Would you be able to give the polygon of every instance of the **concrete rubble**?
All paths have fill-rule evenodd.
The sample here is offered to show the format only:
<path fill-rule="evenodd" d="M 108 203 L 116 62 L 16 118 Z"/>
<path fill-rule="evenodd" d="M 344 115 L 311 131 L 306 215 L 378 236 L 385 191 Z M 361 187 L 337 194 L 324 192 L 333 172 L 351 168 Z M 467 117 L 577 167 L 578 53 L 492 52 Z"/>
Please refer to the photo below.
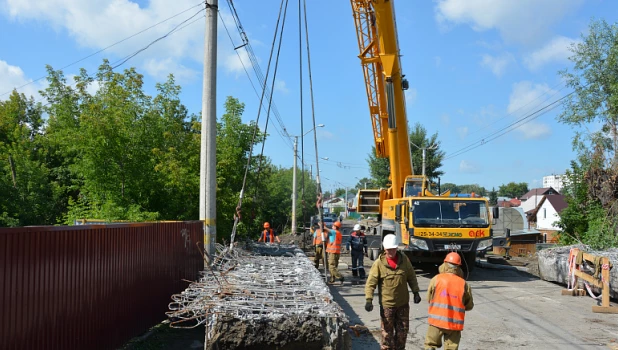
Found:
<path fill-rule="evenodd" d="M 603 251 L 594 251 L 585 245 L 574 245 L 545 249 L 537 252 L 540 276 L 545 280 L 562 284 L 567 285 L 569 274 L 569 270 L 568 261 L 571 248 L 578 248 L 586 253 L 609 258 L 613 266 L 610 272 L 610 286 L 612 298 L 618 298 L 618 249 L 614 248 Z M 587 270 L 589 273 L 594 272 L 590 266 Z M 594 292 L 600 294 L 600 289 Z M 579 283 L 582 283 L 581 278 Z"/>
<path fill-rule="evenodd" d="M 335 302 L 323 278 L 303 252 L 294 245 L 251 243 L 242 249 L 236 246 L 232 249 L 219 245 L 213 263 L 198 281 L 193 283 L 181 294 L 173 295 L 168 314 L 173 328 L 191 328 L 202 324 L 206 326 L 206 349 L 351 349 L 351 341 L 348 331 L 349 321 L 340 306 Z"/>

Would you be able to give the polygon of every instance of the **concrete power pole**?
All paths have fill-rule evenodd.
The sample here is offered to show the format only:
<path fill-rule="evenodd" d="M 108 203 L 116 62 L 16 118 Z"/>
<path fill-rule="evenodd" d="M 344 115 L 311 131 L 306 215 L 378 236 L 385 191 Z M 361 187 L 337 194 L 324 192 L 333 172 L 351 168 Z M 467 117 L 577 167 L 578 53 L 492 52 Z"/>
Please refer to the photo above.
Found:
<path fill-rule="evenodd" d="M 204 233 L 204 248 L 210 263 L 210 258 L 215 254 L 216 230 L 216 83 L 217 49 L 217 22 L 218 0 L 205 0 L 205 17 L 204 56 L 203 79 L 201 145 L 200 160 L 200 219 L 203 223 Z"/>
<path fill-rule="evenodd" d="M 297 226 L 296 217 L 296 208 L 297 186 L 296 175 L 297 171 L 297 152 L 298 136 L 295 136 L 294 145 L 294 150 L 293 173 L 293 184 L 292 207 L 292 221 L 291 226 L 292 234 L 296 233 Z"/>

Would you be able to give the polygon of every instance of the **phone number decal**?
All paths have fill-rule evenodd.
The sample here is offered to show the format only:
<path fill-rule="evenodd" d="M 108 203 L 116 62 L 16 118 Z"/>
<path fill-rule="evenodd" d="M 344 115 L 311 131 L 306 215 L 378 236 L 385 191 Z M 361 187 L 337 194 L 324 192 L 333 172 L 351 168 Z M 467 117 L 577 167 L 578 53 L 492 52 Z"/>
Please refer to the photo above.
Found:
<path fill-rule="evenodd" d="M 414 236 L 427 237 L 462 237 L 462 233 L 456 232 L 438 232 L 428 231 L 430 232 L 425 231 L 421 231 L 419 232 L 415 232 Z"/>

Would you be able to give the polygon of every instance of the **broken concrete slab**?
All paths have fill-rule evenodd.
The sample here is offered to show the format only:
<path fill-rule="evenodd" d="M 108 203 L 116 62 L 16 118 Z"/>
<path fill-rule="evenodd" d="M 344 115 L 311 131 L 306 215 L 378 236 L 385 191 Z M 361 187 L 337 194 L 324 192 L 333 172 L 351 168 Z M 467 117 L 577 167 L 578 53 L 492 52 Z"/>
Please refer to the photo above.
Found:
<path fill-rule="evenodd" d="M 569 270 L 568 261 L 571 248 L 577 248 L 587 253 L 594 255 L 608 257 L 614 267 L 610 271 L 610 283 L 611 297 L 618 298 L 618 268 L 616 267 L 618 263 L 618 249 L 613 248 L 603 251 L 593 251 L 589 246 L 583 245 L 572 245 L 545 249 L 537 252 L 540 275 L 542 279 L 549 281 L 567 285 L 569 274 Z"/>

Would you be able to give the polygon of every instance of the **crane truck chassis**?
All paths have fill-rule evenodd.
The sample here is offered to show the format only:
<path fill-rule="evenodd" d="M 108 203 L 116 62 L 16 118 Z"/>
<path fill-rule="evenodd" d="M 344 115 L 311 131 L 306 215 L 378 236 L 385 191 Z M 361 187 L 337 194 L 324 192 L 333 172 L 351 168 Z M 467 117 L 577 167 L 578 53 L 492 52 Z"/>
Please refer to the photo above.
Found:
<path fill-rule="evenodd" d="M 381 222 L 379 231 L 382 236 L 391 233 L 396 234 L 403 249 L 413 262 L 441 260 L 449 251 L 459 251 L 471 270 L 477 250 L 491 246 L 492 222 L 487 199 L 475 197 L 465 199 L 432 193 L 426 176 L 414 174 L 412 165 L 406 114 L 404 90 L 410 87 L 401 70 L 399 46 L 394 9 L 394 0 L 350 0 L 356 29 L 361 66 L 363 71 L 377 157 L 389 159 L 389 174 L 390 186 L 385 189 L 375 189 L 359 190 L 357 201 L 357 213 L 362 214 L 376 214 Z M 495 211 L 493 218 L 498 218 Z"/>

